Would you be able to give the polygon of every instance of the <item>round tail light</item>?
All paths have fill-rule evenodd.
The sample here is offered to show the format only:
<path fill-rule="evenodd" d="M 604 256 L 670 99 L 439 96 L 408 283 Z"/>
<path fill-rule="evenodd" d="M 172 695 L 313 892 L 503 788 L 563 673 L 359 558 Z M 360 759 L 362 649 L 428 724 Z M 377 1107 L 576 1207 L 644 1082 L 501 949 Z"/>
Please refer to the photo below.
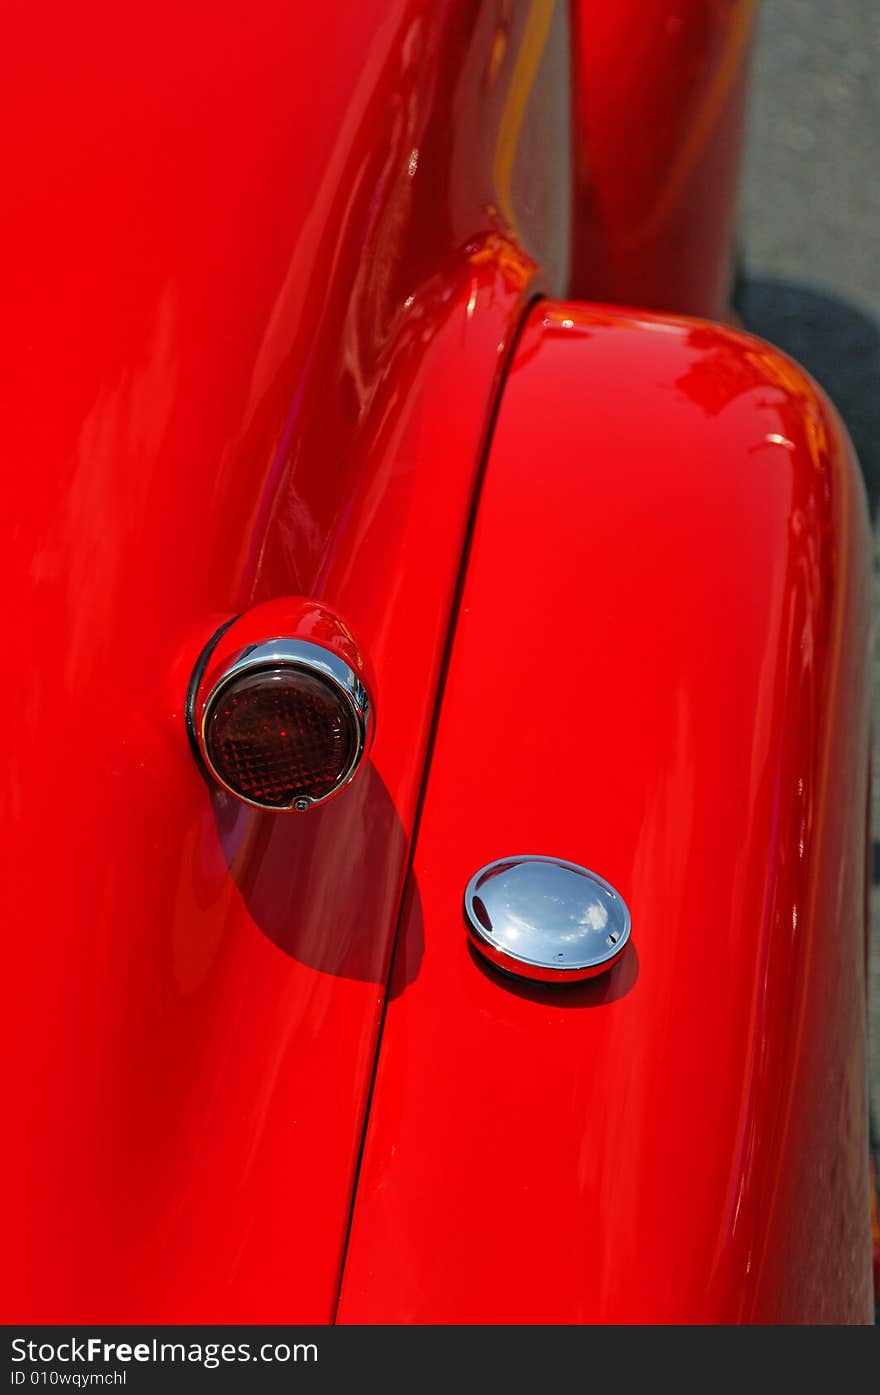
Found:
<path fill-rule="evenodd" d="M 192 681 L 188 708 L 191 736 L 210 775 L 224 788 L 247 803 L 267 810 L 304 810 L 327 801 L 353 779 L 368 750 L 372 734 L 372 705 L 361 672 L 363 665 L 347 631 L 339 626 L 343 639 L 333 647 L 294 635 L 275 637 L 241 645 L 239 641 L 260 619 L 259 612 L 239 619 L 214 638 L 215 650 L 202 658 Z M 335 634 L 324 625 L 320 630 L 323 639 L 334 642 Z"/>

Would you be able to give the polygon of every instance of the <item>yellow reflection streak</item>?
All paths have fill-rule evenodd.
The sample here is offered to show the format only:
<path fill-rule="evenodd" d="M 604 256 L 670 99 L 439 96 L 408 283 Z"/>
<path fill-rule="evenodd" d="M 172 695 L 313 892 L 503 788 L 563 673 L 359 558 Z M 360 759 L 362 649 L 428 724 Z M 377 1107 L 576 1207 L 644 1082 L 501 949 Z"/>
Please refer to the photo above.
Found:
<path fill-rule="evenodd" d="M 493 180 L 498 206 L 505 221 L 516 235 L 517 231 L 511 200 L 511 181 L 519 135 L 526 107 L 549 33 L 555 7 L 555 0 L 531 0 L 521 45 L 518 53 L 501 117 L 493 163 Z"/>
<path fill-rule="evenodd" d="M 734 13 L 723 53 L 685 139 L 670 167 L 668 177 L 659 192 L 655 205 L 632 239 L 633 243 L 641 243 L 656 233 L 710 139 L 716 121 L 734 83 L 751 37 L 757 0 L 741 0 Z"/>

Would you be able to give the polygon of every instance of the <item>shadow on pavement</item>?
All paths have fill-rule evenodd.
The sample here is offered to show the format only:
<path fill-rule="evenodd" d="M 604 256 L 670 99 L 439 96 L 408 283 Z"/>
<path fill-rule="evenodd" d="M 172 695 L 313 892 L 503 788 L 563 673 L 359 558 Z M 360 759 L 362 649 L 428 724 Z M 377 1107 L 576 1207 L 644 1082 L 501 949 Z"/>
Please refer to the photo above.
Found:
<path fill-rule="evenodd" d="M 864 311 L 827 290 L 814 286 L 747 274 L 737 288 L 736 307 L 746 329 L 774 343 L 797 360 L 816 378 L 835 404 L 847 426 L 861 464 L 873 519 L 876 523 L 880 498 L 880 328 Z"/>

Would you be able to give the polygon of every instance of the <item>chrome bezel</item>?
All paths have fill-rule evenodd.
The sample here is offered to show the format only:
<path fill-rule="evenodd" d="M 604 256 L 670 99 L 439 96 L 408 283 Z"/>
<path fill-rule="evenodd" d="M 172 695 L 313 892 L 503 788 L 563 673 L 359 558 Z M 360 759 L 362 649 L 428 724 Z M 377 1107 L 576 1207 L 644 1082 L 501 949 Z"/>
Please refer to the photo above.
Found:
<path fill-rule="evenodd" d="M 500 970 L 518 979 L 560 984 L 581 982 L 608 971 L 624 952 L 631 936 L 631 917 L 628 906 L 618 891 L 606 880 L 585 866 L 561 858 L 530 854 L 517 854 L 497 859 L 482 866 L 470 879 L 465 890 L 464 903 L 466 925 L 470 941 L 481 956 Z M 623 914 L 623 927 L 618 940 L 604 955 L 561 967 L 523 955 L 518 955 L 506 946 L 499 943 L 480 921 L 473 906 L 474 897 L 485 877 L 495 869 L 518 863 L 550 863 L 577 872 L 595 883 L 617 902 Z"/>
<path fill-rule="evenodd" d="M 325 804 L 353 779 L 370 747 L 373 729 L 373 708 L 366 687 L 348 663 L 335 653 L 309 641 L 281 637 L 243 647 L 213 686 L 205 699 L 198 727 L 198 744 L 201 757 L 212 778 L 223 788 L 244 804 L 269 812 L 299 812 Z M 274 671 L 287 668 L 318 675 L 333 686 L 344 700 L 354 720 L 356 739 L 352 757 L 344 772 L 330 791 L 318 799 L 298 798 L 288 805 L 269 805 L 248 798 L 227 783 L 210 759 L 207 746 L 207 724 L 214 706 L 228 688 L 242 676 L 265 670 Z"/>

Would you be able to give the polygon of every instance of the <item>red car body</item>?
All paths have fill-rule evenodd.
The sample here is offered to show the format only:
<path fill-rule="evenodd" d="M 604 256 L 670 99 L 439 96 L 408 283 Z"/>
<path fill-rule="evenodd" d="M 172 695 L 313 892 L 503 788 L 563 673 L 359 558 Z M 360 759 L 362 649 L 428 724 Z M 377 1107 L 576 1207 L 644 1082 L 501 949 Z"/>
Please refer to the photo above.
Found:
<path fill-rule="evenodd" d="M 815 383 L 770 346 L 703 317 L 726 318 L 750 3 L 661 0 L 603 8 L 541 0 L 377 0 L 355 4 L 129 8 L 92 0 L 15 10 L 4 49 L 7 304 L 2 429 L 7 468 L 7 584 L 16 661 L 3 688 L 7 1071 L 13 1127 L 6 1154 L 7 1320 L 36 1322 L 868 1321 L 872 1313 L 865 1068 L 868 537 L 862 486 L 843 428 Z M 252 810 L 203 780 L 188 744 L 183 705 L 195 660 L 217 627 L 255 604 L 310 597 L 346 619 L 375 672 L 378 723 L 370 764 L 337 799 L 300 817 Z M 612 972 L 580 988 L 515 987 L 476 962 L 466 945 L 460 897 L 479 865 L 523 849 L 571 858 L 612 877 L 633 910 L 633 942 Z"/>

